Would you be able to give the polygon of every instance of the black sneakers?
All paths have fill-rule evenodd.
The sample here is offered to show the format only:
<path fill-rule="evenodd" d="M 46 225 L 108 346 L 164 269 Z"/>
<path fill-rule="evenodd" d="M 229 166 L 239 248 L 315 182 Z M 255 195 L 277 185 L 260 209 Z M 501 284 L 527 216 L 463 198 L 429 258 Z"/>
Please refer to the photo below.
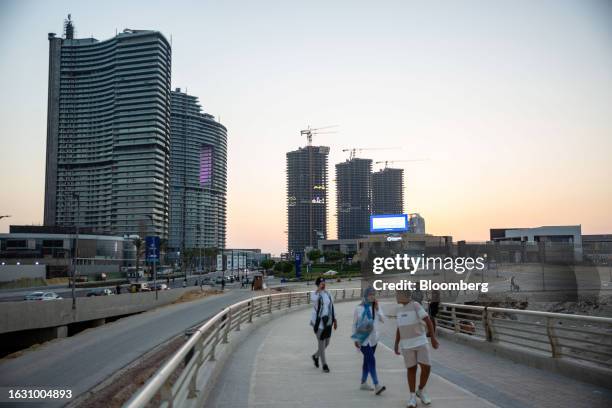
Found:
<path fill-rule="evenodd" d="M 314 355 L 312 355 L 312 357 L 314 364 L 316 368 L 319 368 L 319 358 Z"/>
<path fill-rule="evenodd" d="M 330 372 L 329 368 L 327 364 L 324 364 L 322 370 L 324 371 L 322 372 L 328 373 Z"/>

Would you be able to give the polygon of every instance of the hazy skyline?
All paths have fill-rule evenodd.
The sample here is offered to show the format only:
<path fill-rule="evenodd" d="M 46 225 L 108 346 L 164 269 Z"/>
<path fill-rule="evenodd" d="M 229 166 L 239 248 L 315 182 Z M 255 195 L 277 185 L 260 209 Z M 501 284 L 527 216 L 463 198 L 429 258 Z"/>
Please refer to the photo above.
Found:
<path fill-rule="evenodd" d="M 428 233 L 453 236 L 455 240 L 487 240 L 490 228 L 570 224 L 582 224 L 583 233 L 612 233 L 612 37 L 612 7 L 609 1 L 522 1 L 413 2 L 409 1 L 277 2 L 158 2 L 75 2 L 0 1 L 0 50 L 2 54 L 0 106 L 0 215 L 11 214 L 12 218 L 0 220 L 0 232 L 6 232 L 10 224 L 42 223 L 47 109 L 48 31 L 61 34 L 64 17 L 71 12 L 78 36 L 106 40 L 125 28 L 159 30 L 173 42 L 172 85 L 199 97 L 205 111 L 216 116 L 228 129 L 228 247 L 258 247 L 277 254 L 286 250 L 285 153 L 307 143 L 298 132 L 307 126 L 339 125 L 337 134 L 315 137 L 313 144 L 331 146 L 329 177 L 334 180 L 335 164 L 348 158 L 342 148 L 403 146 L 397 151 L 365 151 L 359 156 L 380 160 L 430 158 L 427 162 L 399 163 L 405 170 L 405 211 L 424 215 Z M 332 180 L 328 213 L 330 237 L 336 237 L 335 187 Z"/>

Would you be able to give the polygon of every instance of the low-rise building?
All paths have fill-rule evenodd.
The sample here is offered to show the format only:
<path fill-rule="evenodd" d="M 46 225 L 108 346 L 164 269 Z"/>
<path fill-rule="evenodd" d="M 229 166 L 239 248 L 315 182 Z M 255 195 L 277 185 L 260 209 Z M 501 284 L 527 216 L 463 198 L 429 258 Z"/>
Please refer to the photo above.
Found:
<path fill-rule="evenodd" d="M 76 255 L 79 275 L 88 275 L 120 272 L 122 267 L 136 266 L 136 253 L 132 238 L 101 233 L 91 228 L 83 228 L 79 230 L 78 239 L 78 246 L 76 244 L 76 231 L 75 227 L 57 226 L 10 226 L 9 233 L 0 233 L 0 265 L 46 265 L 46 274 L 48 278 L 55 277 L 68 276 L 73 259 Z M 75 246 L 79 253 L 75 255 Z"/>

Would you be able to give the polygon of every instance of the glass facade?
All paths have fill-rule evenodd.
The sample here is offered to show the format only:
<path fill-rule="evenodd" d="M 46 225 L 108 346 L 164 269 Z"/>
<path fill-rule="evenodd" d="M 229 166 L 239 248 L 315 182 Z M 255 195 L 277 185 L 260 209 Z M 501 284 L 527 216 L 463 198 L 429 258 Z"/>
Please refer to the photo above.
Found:
<path fill-rule="evenodd" d="M 44 225 L 76 225 L 92 227 L 102 232 L 120 235 L 139 233 L 146 224 L 147 233 L 167 237 L 168 220 L 170 149 L 170 90 L 171 48 L 164 36 L 156 31 L 126 30 L 113 38 L 102 42 L 92 39 L 57 38 L 50 33 L 49 82 Z"/>
<path fill-rule="evenodd" d="M 226 231 L 227 129 L 214 119 L 212 115 L 203 113 L 197 97 L 176 90 L 172 93 L 171 114 L 171 176 L 169 252 L 175 252 L 192 248 L 224 248 Z"/>

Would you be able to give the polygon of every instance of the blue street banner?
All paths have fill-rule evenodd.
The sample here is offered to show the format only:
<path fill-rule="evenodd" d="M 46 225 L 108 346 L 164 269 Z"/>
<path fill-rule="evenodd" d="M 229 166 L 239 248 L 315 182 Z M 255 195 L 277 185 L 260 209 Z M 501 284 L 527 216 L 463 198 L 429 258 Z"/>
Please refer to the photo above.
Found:
<path fill-rule="evenodd" d="M 301 274 L 302 258 L 302 254 L 298 252 L 299 253 L 295 253 L 295 262 L 296 278 L 301 278 Z"/>
<path fill-rule="evenodd" d="M 146 258 L 147 262 L 154 263 L 160 263 L 160 236 L 148 236 L 145 238 L 146 254 Z"/>

